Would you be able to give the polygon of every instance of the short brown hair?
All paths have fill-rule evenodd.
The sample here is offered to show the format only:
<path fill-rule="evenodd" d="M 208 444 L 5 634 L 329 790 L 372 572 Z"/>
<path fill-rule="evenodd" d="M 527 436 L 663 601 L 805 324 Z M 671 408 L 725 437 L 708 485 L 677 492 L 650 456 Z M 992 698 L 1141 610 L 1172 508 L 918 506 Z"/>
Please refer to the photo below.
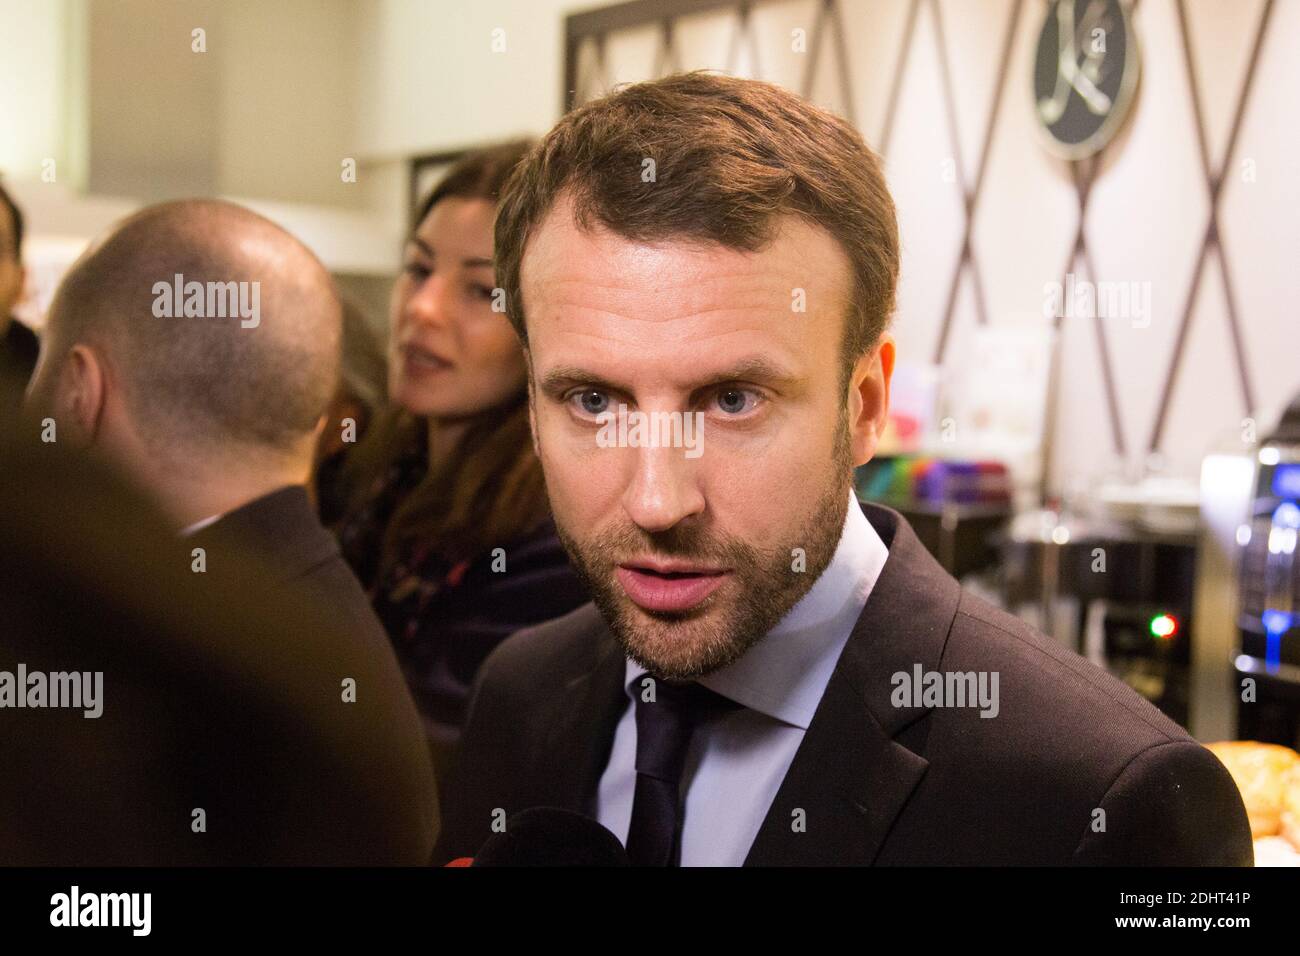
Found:
<path fill-rule="evenodd" d="M 498 282 L 505 291 L 507 314 L 526 346 L 525 308 L 519 279 L 526 243 L 562 193 L 571 197 L 577 225 L 588 230 L 594 221 L 622 237 L 642 242 L 682 239 L 715 243 L 737 250 L 756 251 L 773 239 L 781 216 L 792 213 L 826 230 L 841 244 L 850 261 L 854 279 L 851 310 L 842 343 L 847 368 L 874 345 L 893 311 L 899 266 L 899 244 L 896 214 L 879 159 L 848 122 L 773 84 L 695 70 L 625 87 L 568 113 L 522 161 L 505 187 L 495 226 L 495 254 Z M 641 180 L 644 159 L 656 162 L 653 186 Z"/>

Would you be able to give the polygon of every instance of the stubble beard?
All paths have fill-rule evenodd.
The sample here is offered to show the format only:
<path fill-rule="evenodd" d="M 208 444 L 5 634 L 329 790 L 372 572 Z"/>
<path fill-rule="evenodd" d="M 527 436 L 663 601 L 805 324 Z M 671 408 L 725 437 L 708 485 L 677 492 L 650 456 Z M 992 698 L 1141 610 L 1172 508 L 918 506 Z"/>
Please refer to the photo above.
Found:
<path fill-rule="evenodd" d="M 738 660 L 770 631 L 806 594 L 833 559 L 844 525 L 852 467 L 846 412 L 841 411 L 832 458 L 833 468 L 801 527 L 793 530 L 787 547 L 760 549 L 730 535 L 696 525 L 679 525 L 663 532 L 649 533 L 631 524 L 602 532 L 590 540 L 580 541 L 557 521 L 557 532 L 571 562 L 610 629 L 628 657 L 662 680 L 694 680 Z M 730 579 L 696 607 L 681 613 L 650 612 L 632 603 L 618 582 L 614 572 L 621 561 L 644 554 L 730 568 Z M 795 570 L 797 548 L 805 552 L 801 570 Z"/>

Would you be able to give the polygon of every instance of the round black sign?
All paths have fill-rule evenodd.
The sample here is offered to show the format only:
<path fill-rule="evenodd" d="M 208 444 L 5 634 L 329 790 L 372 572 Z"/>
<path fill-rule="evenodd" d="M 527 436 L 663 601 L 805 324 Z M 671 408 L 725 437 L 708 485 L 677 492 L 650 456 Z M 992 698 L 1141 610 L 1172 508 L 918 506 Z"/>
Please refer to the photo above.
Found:
<path fill-rule="evenodd" d="M 1033 88 L 1035 113 L 1050 149 L 1067 159 L 1083 159 L 1097 152 L 1112 139 L 1128 113 L 1137 86 L 1139 71 L 1138 48 L 1126 7 L 1120 0 L 1051 0 L 1040 34 L 1034 64 Z"/>

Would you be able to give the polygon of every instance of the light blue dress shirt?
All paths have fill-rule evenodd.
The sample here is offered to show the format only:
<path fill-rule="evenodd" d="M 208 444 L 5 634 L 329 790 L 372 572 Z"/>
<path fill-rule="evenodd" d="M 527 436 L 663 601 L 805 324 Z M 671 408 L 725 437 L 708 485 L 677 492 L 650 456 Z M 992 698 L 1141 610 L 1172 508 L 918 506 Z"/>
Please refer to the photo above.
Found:
<path fill-rule="evenodd" d="M 683 775 L 685 793 L 681 866 L 737 866 L 742 865 L 801 743 L 840 656 L 889 554 L 851 492 L 843 532 L 831 562 L 809 591 L 774 628 L 738 660 L 698 681 L 743 706 L 697 728 L 692 738 Z M 609 762 L 599 781 L 596 808 L 598 821 L 626 843 L 635 789 L 636 734 L 634 693 L 639 693 L 646 669 L 628 659 L 624 683 L 629 702 L 617 725 Z"/>

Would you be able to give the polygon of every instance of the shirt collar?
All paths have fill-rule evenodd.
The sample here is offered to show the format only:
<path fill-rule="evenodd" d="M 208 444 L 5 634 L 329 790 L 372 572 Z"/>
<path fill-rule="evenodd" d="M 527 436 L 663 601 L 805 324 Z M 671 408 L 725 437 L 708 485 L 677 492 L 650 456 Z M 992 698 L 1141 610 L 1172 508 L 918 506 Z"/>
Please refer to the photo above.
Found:
<path fill-rule="evenodd" d="M 845 645 L 888 556 L 887 548 L 863 512 L 855 494 L 851 493 L 840 541 L 831 561 L 809 591 L 772 630 L 736 661 L 701 678 L 698 682 L 742 705 L 789 724 L 806 729 L 810 723 Z M 625 673 L 625 686 L 632 697 L 646 669 L 628 658 Z"/>
<path fill-rule="evenodd" d="M 183 529 L 180 533 L 181 537 L 189 537 L 196 533 L 213 524 L 223 517 L 223 513 L 219 513 L 207 517 L 192 524 Z"/>

